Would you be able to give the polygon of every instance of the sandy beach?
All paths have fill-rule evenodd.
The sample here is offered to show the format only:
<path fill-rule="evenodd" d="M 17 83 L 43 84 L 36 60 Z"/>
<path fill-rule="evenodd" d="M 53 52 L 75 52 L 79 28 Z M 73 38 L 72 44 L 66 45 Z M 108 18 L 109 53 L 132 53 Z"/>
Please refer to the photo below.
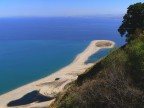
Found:
<path fill-rule="evenodd" d="M 20 99 L 26 95 L 32 93 L 33 91 L 37 91 L 42 95 L 50 98 L 54 97 L 63 90 L 66 85 L 71 82 L 75 80 L 76 80 L 78 75 L 83 73 L 87 70 L 86 69 L 94 65 L 94 63 L 85 64 L 89 57 L 98 51 L 103 48 L 113 48 L 115 45 L 115 43 L 111 41 L 107 40 L 95 40 L 91 42 L 87 48 L 74 59 L 72 63 L 65 67 L 50 75 L 37 81 L 30 83 L 14 90 L 0 96 L 0 108 L 9 108 L 7 105 L 9 102 Z M 53 98 L 52 100 L 44 102 L 38 102 L 36 101 L 26 105 L 14 106 L 10 108 L 34 108 L 48 107 L 49 104 L 55 100 Z"/>

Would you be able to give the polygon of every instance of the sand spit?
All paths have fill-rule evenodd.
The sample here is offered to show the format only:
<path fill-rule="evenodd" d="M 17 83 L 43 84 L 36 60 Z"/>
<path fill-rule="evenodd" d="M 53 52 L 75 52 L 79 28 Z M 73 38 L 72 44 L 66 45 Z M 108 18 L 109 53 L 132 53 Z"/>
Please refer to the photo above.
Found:
<path fill-rule="evenodd" d="M 33 95 L 38 92 L 40 94 L 51 99 L 53 97 L 54 97 L 63 90 L 66 85 L 71 82 L 75 80 L 76 80 L 78 75 L 84 73 L 86 69 L 94 65 L 92 64 L 94 63 L 85 64 L 89 57 L 98 51 L 103 48 L 113 48 L 115 44 L 114 42 L 107 40 L 93 40 L 86 49 L 76 57 L 72 63 L 56 72 L 46 77 L 39 80 L 23 86 L 7 93 L 0 96 L 0 108 L 8 108 L 7 106 L 9 102 L 12 102 L 9 105 L 13 107 L 9 107 L 12 108 L 37 108 L 46 107 L 55 99 L 53 99 L 49 101 L 39 101 L 39 99 L 41 99 L 43 100 L 48 98 L 41 98 L 40 96 L 36 96 L 38 97 L 38 100 L 35 99 L 35 97 L 33 97 L 34 99 L 29 101 L 32 103 L 26 104 L 22 102 L 25 97 L 33 93 Z M 12 104 L 15 100 L 19 100 L 17 102 L 19 106 L 16 106 L 16 101 L 14 106 L 13 104 Z M 21 102 L 23 103 L 20 103 Z"/>

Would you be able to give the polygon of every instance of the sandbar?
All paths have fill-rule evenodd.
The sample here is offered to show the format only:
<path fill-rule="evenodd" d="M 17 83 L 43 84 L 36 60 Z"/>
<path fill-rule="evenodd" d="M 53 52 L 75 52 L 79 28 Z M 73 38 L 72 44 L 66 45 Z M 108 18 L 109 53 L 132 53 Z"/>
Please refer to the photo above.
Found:
<path fill-rule="evenodd" d="M 115 44 L 113 41 L 107 40 L 93 40 L 88 46 L 82 53 L 78 54 L 71 64 L 70 64 L 54 73 L 46 77 L 39 80 L 25 85 L 9 92 L 0 96 L 0 108 L 10 108 L 6 106 L 10 102 L 19 99 L 25 95 L 31 92 L 36 90 L 40 92 L 39 93 L 46 96 L 53 97 L 55 96 L 64 89 L 67 84 L 77 79 L 78 75 L 84 73 L 86 70 L 87 69 L 94 65 L 94 63 L 85 64 L 85 63 L 91 55 L 95 54 L 98 51 L 103 48 L 112 48 L 116 45 Z M 45 107 L 49 105 L 54 99 L 52 100 L 47 102 L 43 102 L 39 103 L 35 102 L 25 105 L 19 106 L 10 107 L 13 108 L 24 108 Z"/>

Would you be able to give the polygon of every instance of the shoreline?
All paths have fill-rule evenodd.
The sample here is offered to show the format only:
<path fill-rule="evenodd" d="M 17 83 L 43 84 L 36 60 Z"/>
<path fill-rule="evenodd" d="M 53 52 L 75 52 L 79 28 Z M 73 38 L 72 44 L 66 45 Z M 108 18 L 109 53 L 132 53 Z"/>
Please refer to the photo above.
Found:
<path fill-rule="evenodd" d="M 36 90 L 40 92 L 39 93 L 45 96 L 54 97 L 63 90 L 66 85 L 71 82 L 75 80 L 76 80 L 78 75 L 84 73 L 86 69 L 94 65 L 94 63 L 85 64 L 89 57 L 97 52 L 101 49 L 106 48 L 112 48 L 116 45 L 115 44 L 113 41 L 105 40 L 93 40 L 82 53 L 78 54 L 74 60 L 70 64 L 59 70 L 53 73 L 46 77 L 36 81 L 30 83 L 22 86 L 18 88 L 7 93 L 1 95 L 0 98 L 0 108 L 8 108 L 7 105 L 10 101 L 16 100 L 31 92 Z M 18 108 L 22 107 L 26 108 L 35 107 L 40 107 L 48 106 L 53 100 L 49 101 L 48 103 L 48 101 L 40 103 L 32 103 L 27 105 L 21 106 L 15 106 Z M 16 107 L 12 107 L 10 108 L 14 108 Z"/>

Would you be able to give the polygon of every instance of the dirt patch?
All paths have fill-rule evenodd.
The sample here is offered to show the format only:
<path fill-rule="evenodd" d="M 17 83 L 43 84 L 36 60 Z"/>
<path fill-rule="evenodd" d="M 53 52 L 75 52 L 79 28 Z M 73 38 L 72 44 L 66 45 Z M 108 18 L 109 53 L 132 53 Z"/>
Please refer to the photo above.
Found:
<path fill-rule="evenodd" d="M 108 47 L 112 45 L 112 43 L 108 42 L 97 42 L 96 45 L 98 47 Z"/>

